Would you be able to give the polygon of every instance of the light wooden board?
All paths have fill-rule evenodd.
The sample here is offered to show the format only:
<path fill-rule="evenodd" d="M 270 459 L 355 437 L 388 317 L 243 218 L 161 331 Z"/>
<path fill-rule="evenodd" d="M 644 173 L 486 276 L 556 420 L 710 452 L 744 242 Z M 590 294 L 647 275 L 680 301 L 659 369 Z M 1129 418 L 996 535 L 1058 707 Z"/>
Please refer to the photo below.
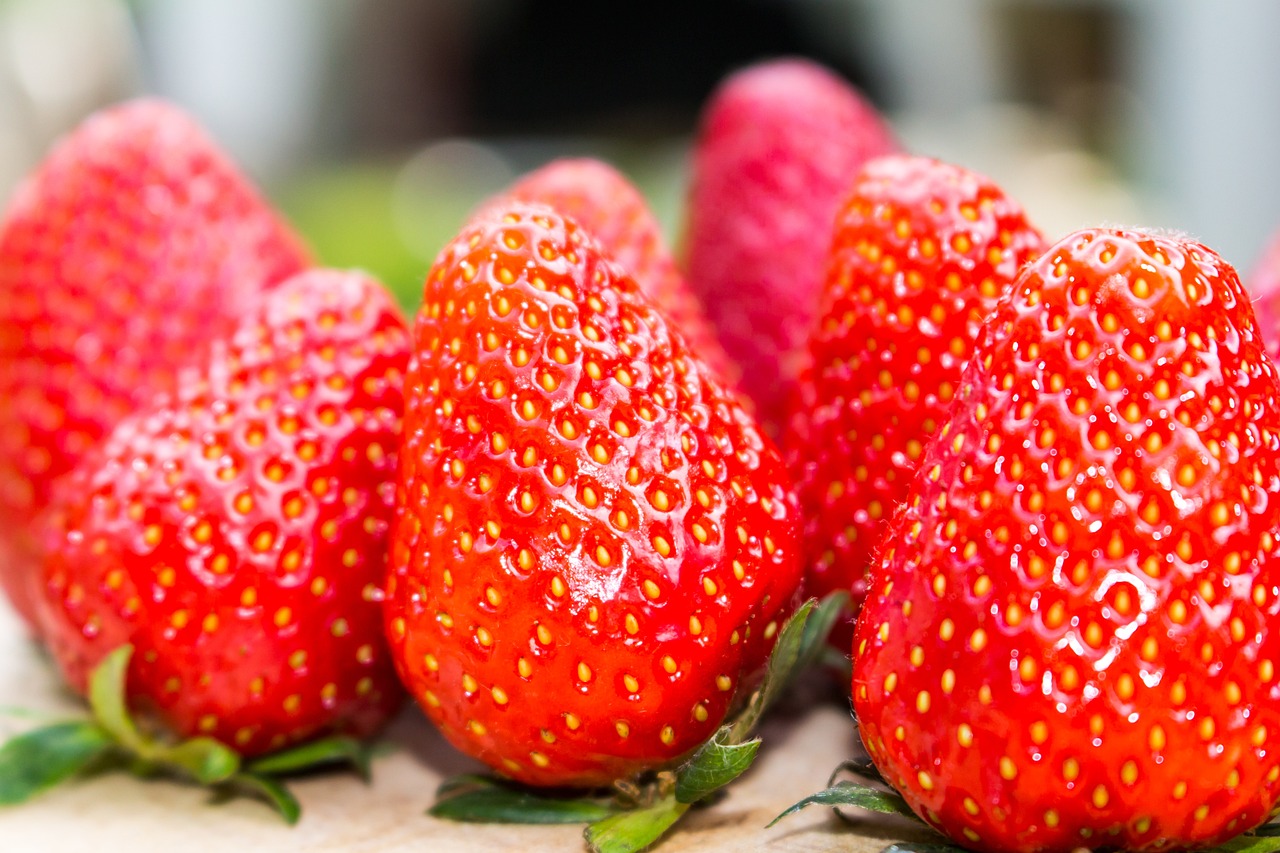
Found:
<path fill-rule="evenodd" d="M 482 769 L 450 748 L 414 707 L 408 707 L 387 733 L 384 754 L 375 761 L 372 785 L 342 773 L 309 778 L 292 785 L 304 808 L 301 822 L 289 829 L 265 806 L 245 799 L 213 806 L 203 791 L 168 781 L 141 781 L 119 774 L 71 783 L 20 806 L 0 808 L 0 850 L 12 853 L 186 851 L 245 853 L 285 851 L 368 853 L 529 851 L 585 851 L 580 827 L 474 826 L 438 821 L 423 815 L 439 782 L 450 775 Z M 876 853 L 894 841 L 926 838 L 904 818 L 872 816 L 852 828 L 825 809 L 810 809 L 766 830 L 765 824 L 788 805 L 825 785 L 831 767 L 854 750 L 856 736 L 848 710 L 816 685 L 778 710 L 763 731 L 765 746 L 756 767 L 713 807 L 691 813 L 656 850 L 660 853 L 760 850 L 775 853 Z M 38 724 L 27 714 L 10 713 L 16 708 L 34 712 L 49 720 L 84 714 L 78 702 L 60 687 L 50 663 L 22 633 L 15 617 L 0 606 L 0 739 Z"/>

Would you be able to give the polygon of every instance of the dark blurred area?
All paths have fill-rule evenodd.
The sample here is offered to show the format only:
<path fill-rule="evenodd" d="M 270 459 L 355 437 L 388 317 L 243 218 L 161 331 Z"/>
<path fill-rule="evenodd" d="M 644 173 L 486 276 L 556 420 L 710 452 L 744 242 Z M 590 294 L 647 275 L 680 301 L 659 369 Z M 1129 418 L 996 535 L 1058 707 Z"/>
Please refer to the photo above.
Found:
<path fill-rule="evenodd" d="M 1186 0 L 718 0 L 616 4 L 553 0 L 0 0 L 0 191 L 6 192 L 43 155 L 51 141 L 100 106 L 143 92 L 169 97 L 192 112 L 286 211 L 328 264 L 368 268 L 388 281 L 411 308 L 423 270 L 472 207 L 519 174 L 557 156 L 594 155 L 613 161 L 638 183 L 674 236 L 679 230 L 686 160 L 700 109 L 718 81 L 734 69 L 773 55 L 806 55 L 839 71 L 885 110 L 908 147 L 987 172 L 1018 197 L 1050 236 L 1090 223 L 1130 223 L 1191 231 L 1247 269 L 1280 217 L 1280 164 L 1271 141 L 1280 137 L 1280 101 L 1270 91 L 1280 74 L 1280 4 L 1257 0 L 1212 4 Z"/>

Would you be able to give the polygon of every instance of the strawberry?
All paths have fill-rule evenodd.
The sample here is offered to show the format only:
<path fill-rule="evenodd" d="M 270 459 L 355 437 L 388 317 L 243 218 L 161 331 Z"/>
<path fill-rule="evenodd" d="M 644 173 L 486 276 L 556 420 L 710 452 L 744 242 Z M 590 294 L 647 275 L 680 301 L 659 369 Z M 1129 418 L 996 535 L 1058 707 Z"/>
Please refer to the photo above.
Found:
<path fill-rule="evenodd" d="M 49 498 L 51 486 L 121 419 L 160 391 L 173 390 L 178 367 L 202 351 L 208 339 L 226 333 L 263 289 L 306 267 L 303 247 L 198 127 L 175 107 L 145 99 L 99 113 L 62 141 L 14 195 L 0 225 L 0 552 L 0 583 L 20 613 L 30 621 L 33 611 L 24 589 L 38 559 L 29 536 L 32 520 Z"/>
<path fill-rule="evenodd" d="M 226 338 L 213 343 L 205 364 L 183 369 L 176 390 L 127 417 L 59 483 L 40 524 L 46 558 L 36 594 L 41 630 L 67 682 L 83 693 L 91 672 L 112 650 L 130 643 L 135 651 L 127 679 L 130 704 L 152 712 L 179 736 L 208 735 L 250 757 L 337 729 L 366 735 L 386 720 L 401 696 L 382 635 L 380 592 L 390 523 L 408 333 L 397 307 L 377 283 L 359 274 L 317 270 L 297 275 L 269 293 Z"/>
<path fill-rule="evenodd" d="M 815 320 L 834 218 L 856 170 L 867 160 L 897 148 L 886 126 L 861 96 L 828 70 L 805 60 L 788 59 L 763 63 L 738 72 L 723 82 L 705 109 L 695 149 L 687 226 L 687 275 L 731 359 L 741 368 L 743 390 L 754 400 L 763 423 L 772 430 L 782 422 L 805 341 Z"/>
<path fill-rule="evenodd" d="M 723 376 L 735 381 L 738 375 L 708 323 L 700 303 L 678 269 L 662 235 L 661 229 L 640 192 L 617 170 L 604 162 L 587 158 L 557 160 L 521 178 L 495 204 L 514 201 L 545 204 L 576 220 L 623 268 L 630 272 L 642 291 L 663 309 L 691 347 Z"/>
<path fill-rule="evenodd" d="M 1248 279 L 1248 288 L 1254 300 L 1254 308 L 1263 339 L 1272 358 L 1280 357 L 1280 231 L 1271 239 Z"/>
<path fill-rule="evenodd" d="M 407 378 L 405 436 L 388 587 L 387 630 L 400 678 L 453 745 L 515 779 L 537 785 L 596 786 L 669 764 L 708 738 L 760 668 L 793 601 L 800 574 L 797 511 L 782 459 L 733 395 L 725 389 L 630 277 L 576 222 L 542 206 L 513 204 L 475 219 L 443 250 L 428 275 Z"/>
<path fill-rule="evenodd" d="M 876 765 L 918 814 L 966 847 L 986 851 L 1066 851 L 1081 847 L 1151 851 L 1210 847 L 1267 819 L 1280 793 L 1280 754 L 1271 745 L 1280 730 L 1280 632 L 1270 630 L 1280 608 L 1280 564 L 1275 551 L 1280 515 L 1280 385 L 1260 341 L 1249 302 L 1234 270 L 1213 251 L 1187 238 L 1095 228 L 1068 235 L 1022 273 L 982 330 L 949 420 L 926 450 L 907 501 L 892 522 L 856 632 L 853 697 L 862 737 Z"/>
<path fill-rule="evenodd" d="M 866 573 L 893 508 L 904 499 L 924 446 L 944 421 L 979 328 L 1022 265 L 1040 253 L 1044 241 L 1016 203 L 986 177 L 936 160 L 895 154 L 871 162 L 858 173 L 837 220 L 818 321 L 811 336 L 787 434 L 787 452 L 804 513 L 808 593 L 820 596 L 837 589 L 851 589 L 854 612 L 865 594 Z M 851 632 L 847 625 L 837 644 L 847 651 Z"/>

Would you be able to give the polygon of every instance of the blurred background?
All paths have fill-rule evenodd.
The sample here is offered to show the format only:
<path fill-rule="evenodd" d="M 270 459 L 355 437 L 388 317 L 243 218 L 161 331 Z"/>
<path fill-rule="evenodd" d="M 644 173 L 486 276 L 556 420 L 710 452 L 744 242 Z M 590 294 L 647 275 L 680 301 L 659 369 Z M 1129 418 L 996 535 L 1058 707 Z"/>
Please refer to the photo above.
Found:
<path fill-rule="evenodd" d="M 557 156 L 591 154 L 612 161 L 639 183 L 677 243 L 688 156 L 701 104 L 725 73 L 757 59 L 796 53 L 824 62 L 858 85 L 888 116 L 908 148 L 981 170 L 1000 181 L 1052 238 L 1085 224 L 1137 224 L 1190 232 L 1248 271 L 1280 215 L 1280 67 L 1280 4 L 1265 0 L 721 0 L 649 0 L 644 4 L 541 0 L 0 0 L 0 198 L 5 196 L 55 139 L 97 107 L 143 92 L 166 96 L 190 110 L 284 210 L 327 264 L 365 267 L 383 278 L 412 309 L 424 270 L 473 206 L 512 178 Z"/>

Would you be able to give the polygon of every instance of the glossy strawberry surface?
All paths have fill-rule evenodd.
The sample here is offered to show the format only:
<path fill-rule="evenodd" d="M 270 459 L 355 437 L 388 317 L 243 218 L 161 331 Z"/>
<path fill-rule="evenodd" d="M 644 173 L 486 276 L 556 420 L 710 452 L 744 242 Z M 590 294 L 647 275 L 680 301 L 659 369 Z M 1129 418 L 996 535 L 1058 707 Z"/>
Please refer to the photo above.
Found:
<path fill-rule="evenodd" d="M 519 179 L 502 197 L 506 200 L 547 205 L 576 220 L 634 278 L 639 288 L 663 310 L 693 349 L 725 378 L 734 381 L 738 376 L 737 368 L 732 365 L 715 335 L 696 296 L 680 272 L 662 234 L 661 228 L 638 189 L 617 169 L 599 160 L 583 158 L 557 160 Z"/>
<path fill-rule="evenodd" d="M 576 222 L 545 207 L 514 204 L 475 219 L 445 248 L 427 277 L 406 388 L 406 429 L 388 589 L 388 634 L 401 677 L 429 717 L 458 748 L 516 779 L 538 785 L 599 785 L 669 764 L 712 735 L 742 688 L 761 666 L 792 606 L 800 575 L 797 510 L 781 457 L 733 395 L 725 390 L 632 279 Z"/>
<path fill-rule="evenodd" d="M 787 59 L 764 62 L 727 77 L 705 107 L 694 151 L 686 228 L 688 277 L 731 360 L 742 370 L 741 388 L 755 401 L 762 422 L 771 430 L 781 424 L 806 342 L 816 316 L 834 219 L 857 169 L 869 159 L 897 149 L 890 133 L 876 112 L 854 89 L 827 69 L 805 60 Z"/>
<path fill-rule="evenodd" d="M 296 276 L 267 295 L 226 339 L 215 341 L 203 366 L 184 369 L 176 390 L 129 416 L 57 488 L 41 524 L 47 556 L 35 593 L 42 632 L 68 683 L 83 692 L 89 672 L 110 651 L 128 642 L 136 648 L 127 681 L 130 703 L 154 712 L 180 736 L 208 734 L 250 756 L 333 730 L 368 733 L 385 721 L 402 696 L 382 636 L 381 605 L 409 338 L 402 316 L 379 284 L 359 274 L 316 270 Z"/>
<path fill-rule="evenodd" d="M 1235 271 L 1211 250 L 1186 238 L 1096 228 L 1072 234 L 1051 248 L 1021 275 L 984 328 L 949 420 L 926 451 L 908 499 L 889 530 L 856 633 L 853 692 L 861 735 L 877 765 L 917 812 L 966 847 L 982 851 L 1163 850 L 1210 847 L 1267 819 L 1280 792 L 1280 700 L 1279 565 L 1275 553 L 1280 506 L 1280 388 Z"/>
<path fill-rule="evenodd" d="M 835 590 L 851 589 L 855 611 L 866 592 L 866 574 L 894 508 L 904 499 L 924 448 L 944 422 L 981 325 L 1022 266 L 1041 252 L 1044 241 L 1017 204 L 989 179 L 962 168 L 926 158 L 896 155 L 872 161 L 858 173 L 836 221 L 818 321 L 809 339 L 807 357 L 790 417 L 787 450 L 804 512 L 808 593 L 821 596 Z M 851 634 L 837 632 L 845 649 Z"/>
<path fill-rule="evenodd" d="M 0 583 L 24 617 L 33 615 L 23 592 L 34 560 L 30 521 L 48 499 L 51 486 L 121 419 L 160 391 L 172 390 L 179 366 L 200 355 L 211 337 L 226 333 L 263 290 L 306 266 L 305 250 L 203 132 L 184 114 L 160 101 L 136 101 L 95 115 L 61 142 L 12 197 L 0 225 L 0 552 Z"/>

